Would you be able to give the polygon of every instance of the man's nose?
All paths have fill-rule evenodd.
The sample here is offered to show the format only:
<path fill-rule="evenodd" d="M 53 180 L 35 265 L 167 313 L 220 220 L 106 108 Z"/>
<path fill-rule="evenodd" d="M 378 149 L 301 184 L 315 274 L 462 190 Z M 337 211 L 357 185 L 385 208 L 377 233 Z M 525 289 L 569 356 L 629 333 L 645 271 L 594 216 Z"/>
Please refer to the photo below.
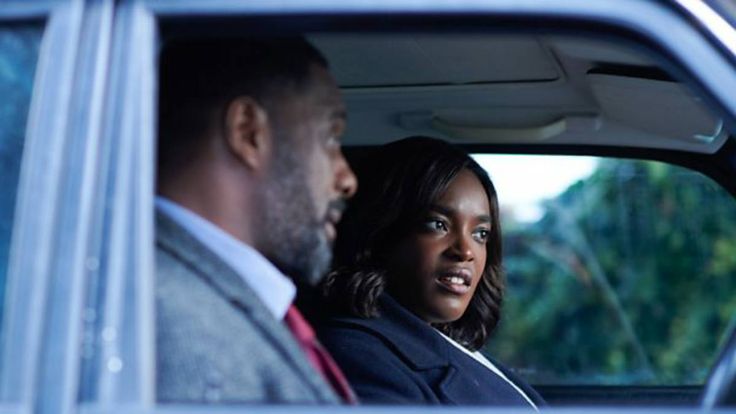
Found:
<path fill-rule="evenodd" d="M 341 151 L 336 170 L 336 189 L 341 196 L 345 199 L 347 199 L 353 196 L 357 190 L 358 184 L 357 178 Z"/>

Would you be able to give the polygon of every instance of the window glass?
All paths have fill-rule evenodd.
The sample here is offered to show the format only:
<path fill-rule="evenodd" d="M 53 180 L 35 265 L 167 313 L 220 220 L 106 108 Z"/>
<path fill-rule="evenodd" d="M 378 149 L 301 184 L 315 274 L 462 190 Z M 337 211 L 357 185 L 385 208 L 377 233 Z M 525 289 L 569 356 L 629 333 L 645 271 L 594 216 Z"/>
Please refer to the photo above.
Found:
<path fill-rule="evenodd" d="M 477 155 L 476 159 L 489 171 L 499 194 L 504 235 L 504 261 L 508 278 L 502 321 L 485 351 L 516 369 L 526 379 L 536 385 L 591 384 L 610 385 L 686 385 L 703 384 L 725 334 L 732 329 L 736 307 L 736 211 L 735 199 L 707 176 L 684 168 L 654 161 L 582 157 Z"/>
<path fill-rule="evenodd" d="M 35 71 L 42 31 L 40 25 L 30 24 L 26 25 L 10 25 L 0 26 L 0 94 L 2 101 L 0 108 L 0 187 L 4 190 L 0 191 L 0 309 L 2 309 L 9 250 L 22 152 Z"/>

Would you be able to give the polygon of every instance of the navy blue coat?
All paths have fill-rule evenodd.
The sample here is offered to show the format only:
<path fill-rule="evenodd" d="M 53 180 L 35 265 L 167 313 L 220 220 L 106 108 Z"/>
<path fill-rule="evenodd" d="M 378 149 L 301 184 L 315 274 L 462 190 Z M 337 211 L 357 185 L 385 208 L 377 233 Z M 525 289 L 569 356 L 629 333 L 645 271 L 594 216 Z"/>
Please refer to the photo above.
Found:
<path fill-rule="evenodd" d="M 451 344 L 425 322 L 401 306 L 388 295 L 383 295 L 379 300 L 380 317 L 368 319 L 349 317 L 336 317 L 320 323 L 317 327 L 320 339 L 340 366 L 362 402 L 370 404 L 440 404 L 463 405 L 529 406 L 528 402 L 504 380 L 474 359 Z M 491 361 L 539 406 L 545 405 L 541 397 L 530 387 L 495 361 Z"/>

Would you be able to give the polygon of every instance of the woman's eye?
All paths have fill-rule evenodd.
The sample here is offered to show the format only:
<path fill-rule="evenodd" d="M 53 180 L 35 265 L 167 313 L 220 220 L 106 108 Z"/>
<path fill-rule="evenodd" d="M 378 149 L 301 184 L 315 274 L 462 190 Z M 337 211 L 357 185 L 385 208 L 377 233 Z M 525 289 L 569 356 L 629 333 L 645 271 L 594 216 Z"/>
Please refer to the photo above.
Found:
<path fill-rule="evenodd" d="M 488 239 L 490 235 L 490 231 L 487 229 L 479 229 L 474 232 L 475 238 L 477 240 L 481 242 L 486 242 Z"/>
<path fill-rule="evenodd" d="M 439 219 L 428 219 L 424 224 L 427 229 L 431 231 L 447 231 L 447 227 L 444 221 L 443 221 Z"/>

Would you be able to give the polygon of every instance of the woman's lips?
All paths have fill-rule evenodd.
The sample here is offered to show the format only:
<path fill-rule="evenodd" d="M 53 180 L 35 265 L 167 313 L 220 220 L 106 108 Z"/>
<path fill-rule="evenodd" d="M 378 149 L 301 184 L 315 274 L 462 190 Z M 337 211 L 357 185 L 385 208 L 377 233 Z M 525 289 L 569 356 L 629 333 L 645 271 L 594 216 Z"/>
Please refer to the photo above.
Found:
<path fill-rule="evenodd" d="M 436 280 L 439 286 L 450 293 L 458 295 L 462 295 L 468 292 L 470 289 L 472 278 L 469 271 L 465 270 L 457 270 L 459 271 L 444 272 L 439 275 Z"/>

